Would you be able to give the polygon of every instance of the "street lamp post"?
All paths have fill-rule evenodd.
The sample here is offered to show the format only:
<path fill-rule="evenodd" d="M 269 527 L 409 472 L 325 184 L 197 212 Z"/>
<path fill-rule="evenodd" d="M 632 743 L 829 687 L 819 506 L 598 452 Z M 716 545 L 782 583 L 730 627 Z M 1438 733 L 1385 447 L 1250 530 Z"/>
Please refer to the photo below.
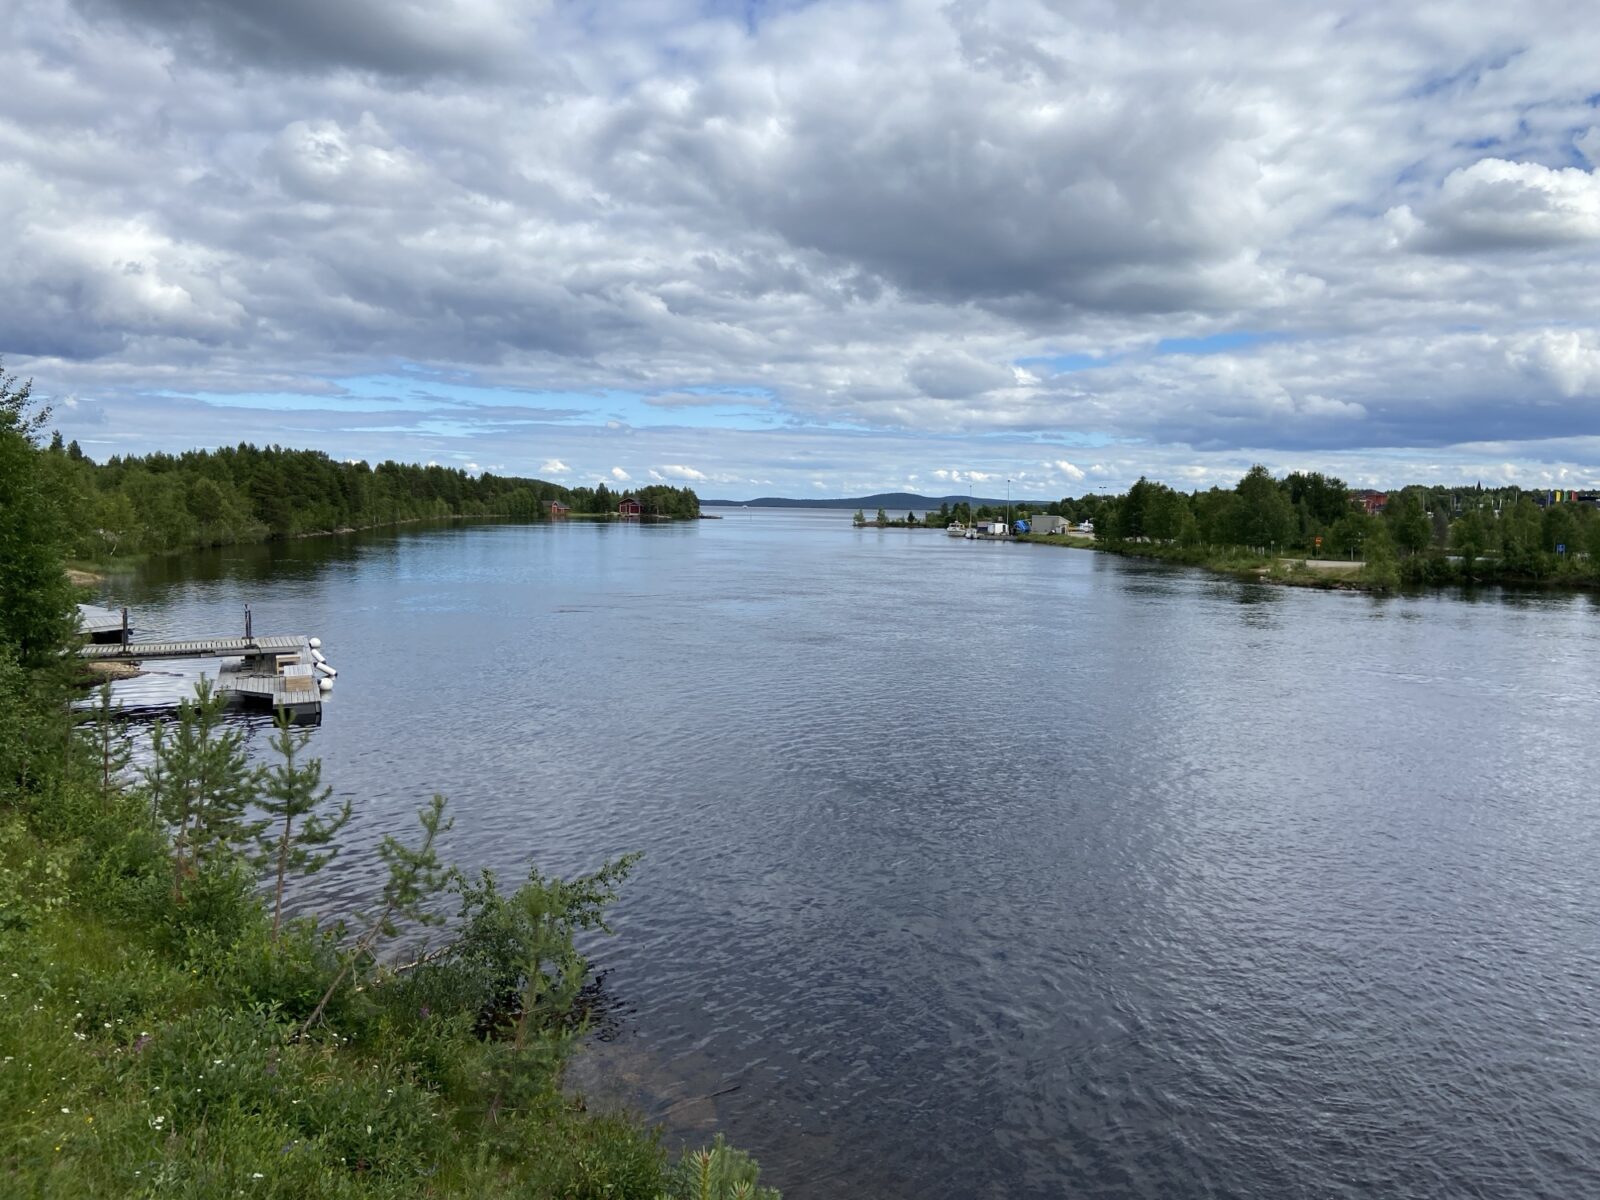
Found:
<path fill-rule="evenodd" d="M 1011 480 L 1008 476 L 1007 485 L 1007 505 L 1006 528 L 1007 535 L 1011 532 L 1011 521 L 1010 517 L 1011 499 Z"/>

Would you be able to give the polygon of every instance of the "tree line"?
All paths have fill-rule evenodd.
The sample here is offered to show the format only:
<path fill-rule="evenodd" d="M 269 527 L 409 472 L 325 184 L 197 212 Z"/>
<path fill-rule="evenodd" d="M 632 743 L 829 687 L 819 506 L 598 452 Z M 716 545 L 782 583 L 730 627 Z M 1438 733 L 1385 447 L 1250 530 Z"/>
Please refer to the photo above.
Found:
<path fill-rule="evenodd" d="M 1379 576 L 1410 582 L 1445 582 L 1462 578 L 1600 581 L 1600 507 L 1564 492 L 1559 499 L 1515 487 L 1490 488 L 1411 485 L 1388 493 L 1380 512 L 1369 512 L 1362 498 L 1338 478 L 1316 472 L 1293 472 L 1276 479 L 1264 466 L 1256 465 L 1233 487 L 1184 492 L 1142 477 L 1123 495 L 1068 498 L 1051 507 L 1072 521 L 1093 520 L 1098 540 L 1109 549 L 1169 548 L 1197 561 L 1216 552 L 1245 551 L 1257 554 L 1360 559 L 1379 568 Z"/>
<path fill-rule="evenodd" d="M 580 514 L 614 513 L 623 494 L 605 487 L 571 487 L 539 479 L 480 474 L 434 465 L 336 461 L 323 452 L 246 444 L 209 450 L 113 457 L 99 465 L 57 435 L 41 454 L 40 484 L 55 500 L 73 556 L 98 559 L 131 553 L 157 553 L 389 525 L 426 518 L 498 516 L 527 521 L 547 518 L 553 500 Z M 669 518 L 697 518 L 700 504 L 691 488 L 649 484 L 625 494 L 638 499 L 644 514 Z"/>

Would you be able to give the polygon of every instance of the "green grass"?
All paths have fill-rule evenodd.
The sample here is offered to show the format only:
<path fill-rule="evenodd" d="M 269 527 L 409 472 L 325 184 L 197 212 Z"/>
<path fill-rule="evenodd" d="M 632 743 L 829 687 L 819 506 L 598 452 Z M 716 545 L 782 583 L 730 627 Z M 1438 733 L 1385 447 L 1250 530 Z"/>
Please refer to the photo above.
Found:
<path fill-rule="evenodd" d="M 690 1171 L 672 1168 L 655 1132 L 622 1116 L 590 1114 L 560 1089 L 562 1066 L 574 1043 L 570 1021 L 538 1025 L 522 1046 L 482 1034 L 480 1016 L 494 1001 L 472 959 L 445 959 L 401 974 L 371 969 L 330 1003 L 326 1022 L 301 1037 L 302 1024 L 337 968 L 337 932 L 299 921 L 277 942 L 250 879 L 232 863 L 190 879 L 182 904 L 173 901 L 166 839 L 144 830 L 149 810 L 137 794 L 119 794 L 104 802 L 97 789 L 59 786 L 0 807 L 0 1188 L 0 1195 L 39 1197 L 425 1197 L 673 1198 L 694 1195 Z M 753 1185 L 754 1167 L 723 1147 L 714 1162 Z M 727 1185 L 709 1196 L 773 1195 Z"/>
<path fill-rule="evenodd" d="M 1054 535 L 1029 533 L 1016 536 L 1015 540 L 1035 544 L 1065 547 L 1076 549 L 1096 549 L 1096 544 L 1094 538 L 1070 534 L 1058 534 Z"/>

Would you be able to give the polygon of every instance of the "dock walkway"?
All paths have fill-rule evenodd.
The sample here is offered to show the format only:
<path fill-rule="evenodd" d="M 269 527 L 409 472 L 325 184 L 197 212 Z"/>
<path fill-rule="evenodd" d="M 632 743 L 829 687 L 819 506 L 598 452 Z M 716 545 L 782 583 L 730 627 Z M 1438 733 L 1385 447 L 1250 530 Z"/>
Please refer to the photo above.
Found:
<path fill-rule="evenodd" d="M 132 642 L 125 644 L 88 644 L 79 648 L 79 656 L 89 659 L 148 659 L 252 657 L 297 653 L 308 647 L 308 639 L 300 636 L 270 636 L 266 637 L 223 637 L 161 642 Z"/>

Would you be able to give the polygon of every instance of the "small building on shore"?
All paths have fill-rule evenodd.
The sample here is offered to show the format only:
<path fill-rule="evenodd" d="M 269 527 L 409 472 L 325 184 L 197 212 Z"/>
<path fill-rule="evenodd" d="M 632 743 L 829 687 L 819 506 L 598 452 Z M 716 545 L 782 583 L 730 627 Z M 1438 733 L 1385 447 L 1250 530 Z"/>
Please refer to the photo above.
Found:
<path fill-rule="evenodd" d="M 567 516 L 571 510 L 569 506 L 558 500 L 552 499 L 549 503 L 549 516 L 553 519 Z"/>
<path fill-rule="evenodd" d="M 618 503 L 618 515 L 625 519 L 636 519 L 640 517 L 642 512 L 642 507 L 639 501 L 631 496 L 624 496 Z"/>
<path fill-rule="evenodd" d="M 1388 497 L 1386 493 L 1368 489 L 1351 493 L 1351 500 L 1353 504 L 1370 516 L 1376 516 L 1382 513 L 1387 505 Z"/>
<path fill-rule="evenodd" d="M 1030 531 L 1036 534 L 1057 534 L 1064 533 L 1070 527 L 1070 523 L 1062 516 L 1040 515 L 1030 518 Z"/>

